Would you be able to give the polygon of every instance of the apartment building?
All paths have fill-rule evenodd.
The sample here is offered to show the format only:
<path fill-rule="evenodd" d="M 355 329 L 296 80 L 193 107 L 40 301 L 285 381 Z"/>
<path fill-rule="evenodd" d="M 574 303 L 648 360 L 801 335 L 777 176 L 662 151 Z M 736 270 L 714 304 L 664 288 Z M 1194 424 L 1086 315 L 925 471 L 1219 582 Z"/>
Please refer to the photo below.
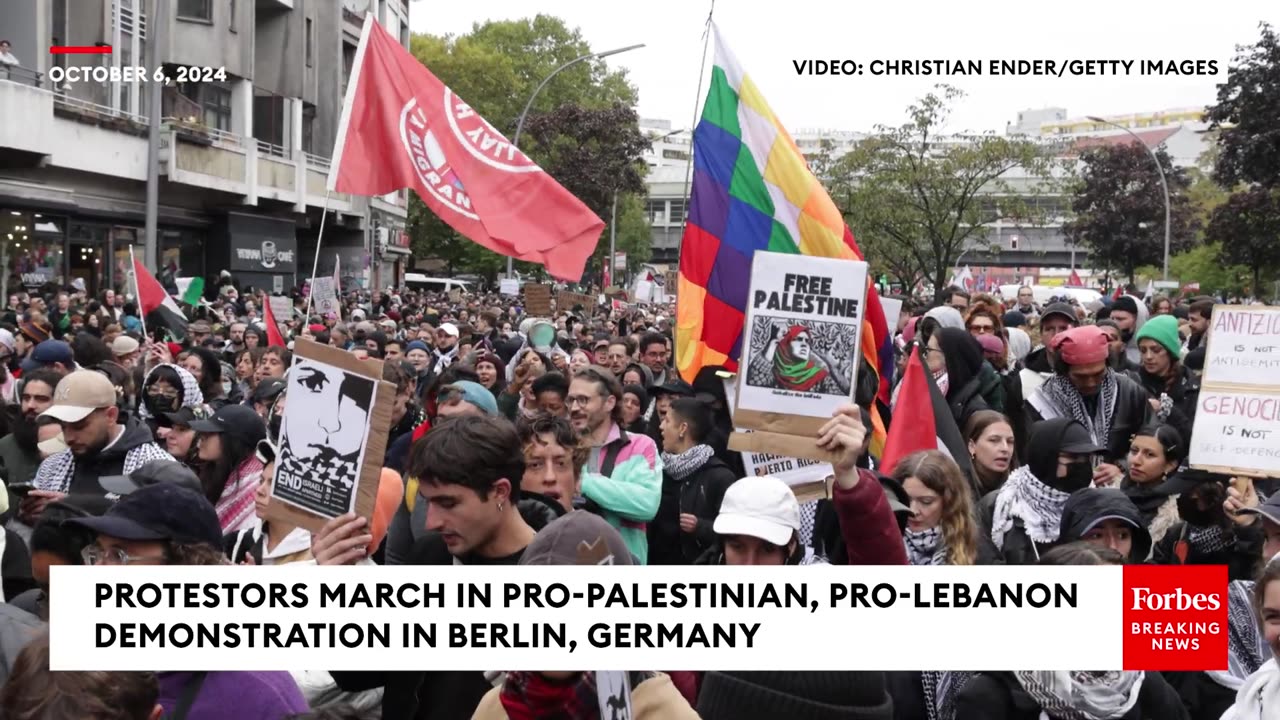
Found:
<path fill-rule="evenodd" d="M 340 260 L 345 286 L 398 284 L 411 262 L 406 231 L 407 192 L 371 198 L 326 193 L 326 179 L 346 86 L 365 13 L 371 13 L 407 45 L 409 0 L 31 0 L 10 5 L 0 21 L 0 37 L 9 39 L 20 65 L 0 68 L 0 282 L 8 290 L 50 282 L 82 284 L 92 293 L 111 288 L 127 293 L 130 247 L 140 252 L 144 237 L 150 85 L 146 81 L 54 83 L 49 71 L 77 66 L 157 68 L 157 57 L 173 77 L 181 67 L 225 70 L 215 79 L 170 83 L 162 89 L 159 234 L 161 276 L 212 276 L 225 269 L 246 285 L 284 293 L 308 278 L 322 220 L 325 216 L 320 272 L 329 272 Z M 50 45 L 111 46 L 109 55 L 50 55 Z M 166 2 L 167 29 L 165 47 L 154 47 L 156 2 Z"/>

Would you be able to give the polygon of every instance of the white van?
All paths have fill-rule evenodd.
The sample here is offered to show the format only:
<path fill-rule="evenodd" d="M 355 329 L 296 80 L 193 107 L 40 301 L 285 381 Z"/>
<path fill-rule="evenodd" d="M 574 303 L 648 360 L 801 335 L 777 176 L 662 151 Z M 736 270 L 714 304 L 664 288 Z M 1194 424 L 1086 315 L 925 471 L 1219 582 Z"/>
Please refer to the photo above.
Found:
<path fill-rule="evenodd" d="M 468 281 L 451 278 L 430 277 L 419 273 L 405 273 L 404 280 L 406 285 L 411 289 L 421 291 L 446 292 L 458 288 L 464 292 L 470 292 L 472 286 Z"/>

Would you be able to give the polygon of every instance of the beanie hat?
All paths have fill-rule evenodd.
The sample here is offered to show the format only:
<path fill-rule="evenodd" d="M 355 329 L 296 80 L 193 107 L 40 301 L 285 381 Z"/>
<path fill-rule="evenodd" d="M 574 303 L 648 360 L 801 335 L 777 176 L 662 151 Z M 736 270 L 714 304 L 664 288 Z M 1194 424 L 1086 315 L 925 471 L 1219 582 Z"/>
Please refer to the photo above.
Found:
<path fill-rule="evenodd" d="M 787 672 L 783 671 L 762 671 L 758 672 L 711 672 L 706 675 L 700 692 L 697 711 L 702 720 L 751 720 L 769 718 L 805 718 L 809 720 L 891 720 L 893 716 L 893 703 L 887 691 L 884 673 L 876 671 L 848 672 L 826 671 Z"/>
<path fill-rule="evenodd" d="M 416 350 L 421 350 L 426 353 L 430 354 L 431 350 L 423 340 L 414 340 L 407 345 L 405 352 Z"/>
<path fill-rule="evenodd" d="M 1131 296 L 1124 295 L 1114 301 L 1112 307 L 1112 312 L 1119 310 L 1137 316 L 1138 314 L 1137 300 Z"/>
<path fill-rule="evenodd" d="M 1178 332 L 1178 322 L 1176 318 L 1170 315 L 1161 315 L 1147 321 L 1139 330 L 1136 335 L 1137 342 L 1145 338 L 1156 341 L 1166 349 L 1172 359 L 1176 360 L 1180 358 L 1181 344 L 1181 339 Z"/>
<path fill-rule="evenodd" d="M 1002 319 L 1003 325 L 1007 328 L 1019 328 L 1025 326 L 1027 322 L 1025 315 L 1021 312 L 1017 310 L 1010 310 L 1004 314 Z"/>

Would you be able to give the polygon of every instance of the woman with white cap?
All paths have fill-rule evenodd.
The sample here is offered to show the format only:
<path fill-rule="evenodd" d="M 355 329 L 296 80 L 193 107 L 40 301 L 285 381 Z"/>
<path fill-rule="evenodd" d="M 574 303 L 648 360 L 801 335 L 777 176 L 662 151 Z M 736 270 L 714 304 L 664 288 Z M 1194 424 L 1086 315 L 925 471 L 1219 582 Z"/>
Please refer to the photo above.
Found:
<path fill-rule="evenodd" d="M 907 565 L 906 553 L 898 523 L 883 489 L 873 472 L 856 467 L 866 433 L 858 408 L 849 403 L 839 409 L 818 433 L 817 447 L 840 453 L 840 459 L 834 466 L 836 482 L 832 490 L 834 504 L 851 565 Z M 773 476 L 741 478 L 726 491 L 713 527 L 720 542 L 700 558 L 697 564 L 760 565 L 798 565 L 815 563 L 798 537 L 801 528 L 799 504 L 789 486 Z"/>

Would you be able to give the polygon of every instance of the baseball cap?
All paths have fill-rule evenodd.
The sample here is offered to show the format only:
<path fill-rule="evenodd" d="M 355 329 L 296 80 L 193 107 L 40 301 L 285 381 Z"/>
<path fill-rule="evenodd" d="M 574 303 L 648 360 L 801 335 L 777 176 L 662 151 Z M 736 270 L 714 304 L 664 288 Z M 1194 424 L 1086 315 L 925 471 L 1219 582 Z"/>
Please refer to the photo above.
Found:
<path fill-rule="evenodd" d="M 113 340 L 111 348 L 114 355 L 118 357 L 130 354 L 137 351 L 140 347 L 139 341 L 134 338 L 127 335 L 121 334 Z"/>
<path fill-rule="evenodd" d="M 654 397 L 667 394 L 691 397 L 695 394 L 692 386 L 686 381 L 679 377 L 670 378 L 665 384 L 650 389 L 649 394 Z"/>
<path fill-rule="evenodd" d="M 185 406 L 174 412 L 162 414 L 157 420 L 157 424 L 162 427 L 189 426 L 195 421 L 210 418 L 213 413 L 212 409 L 205 405 Z"/>
<path fill-rule="evenodd" d="M 176 461 L 160 459 L 147 462 L 126 475 L 102 476 L 98 480 L 101 487 L 108 492 L 124 496 L 132 493 L 144 487 L 161 483 L 172 483 L 192 490 L 199 493 L 203 492 L 200 480 L 190 468 Z"/>
<path fill-rule="evenodd" d="M 452 323 L 443 323 L 439 326 L 438 331 L 443 332 L 453 337 L 459 337 L 459 329 Z"/>
<path fill-rule="evenodd" d="M 40 418 L 51 418 L 61 422 L 72 423 L 79 422 L 96 410 L 115 406 L 117 399 L 115 388 L 110 380 L 102 373 L 91 370 L 78 370 L 67 375 L 60 380 L 54 392 L 53 405 L 41 414 Z"/>
<path fill-rule="evenodd" d="M 496 402 L 492 393 L 481 385 L 472 381 L 458 381 L 440 389 L 442 399 L 453 393 L 460 393 L 462 401 L 470 403 L 489 415 L 497 415 L 499 411 Z"/>
<path fill-rule="evenodd" d="M 1183 468 L 1176 471 L 1166 480 L 1158 486 L 1157 490 L 1161 495 L 1173 496 L 1187 493 L 1202 485 L 1210 483 L 1217 483 L 1225 487 L 1230 484 L 1231 476 L 1199 469 Z M 1280 512 L 1276 515 L 1280 519 Z"/>
<path fill-rule="evenodd" d="M 633 565 L 637 564 L 619 532 L 600 516 L 584 510 L 575 510 L 560 517 L 548 524 L 539 531 L 520 557 L 519 565 Z"/>
<path fill-rule="evenodd" d="M 14 352 L 16 349 L 16 339 L 12 333 L 6 329 L 0 328 L 0 346 L 7 348 L 10 352 Z"/>
<path fill-rule="evenodd" d="M 1253 514 L 1258 515 L 1275 524 L 1280 525 L 1280 493 L 1274 493 L 1266 502 L 1257 507 L 1243 508 L 1239 511 L 1240 513 Z"/>
<path fill-rule="evenodd" d="M 46 340 L 36 345 L 30 356 L 21 363 L 22 372 L 30 372 L 39 368 L 53 365 L 59 363 L 69 368 L 74 366 L 74 354 L 69 344 L 63 341 L 55 340 Z"/>
<path fill-rule="evenodd" d="M 188 326 L 189 333 L 208 334 L 212 332 L 212 327 L 207 321 L 196 321 Z"/>
<path fill-rule="evenodd" d="M 265 403 L 274 400 L 286 387 L 286 382 L 280 378 L 270 378 L 264 380 L 259 383 L 252 394 L 252 401 Z"/>
<path fill-rule="evenodd" d="M 1079 325 L 1079 319 L 1073 307 L 1067 303 L 1059 302 L 1047 305 L 1040 317 L 1040 324 L 1043 325 L 1044 321 L 1052 315 L 1061 315 L 1075 325 Z"/>
<path fill-rule="evenodd" d="M 64 523 L 87 528 L 95 533 L 135 541 L 173 541 L 187 543 L 201 543 L 220 548 L 222 535 L 216 512 L 212 504 L 201 494 L 187 487 L 170 482 L 161 482 L 142 487 L 124 496 L 100 517 L 76 518 L 69 519 Z"/>
<path fill-rule="evenodd" d="M 1098 446 L 1093 440 L 1087 429 L 1078 420 L 1068 423 L 1063 433 L 1059 447 L 1059 452 L 1074 454 L 1098 454 L 1104 452 L 1105 448 Z"/>
<path fill-rule="evenodd" d="M 778 546 L 785 546 L 800 528 L 799 504 L 790 488 L 783 481 L 771 476 L 748 476 L 732 484 L 724 494 L 720 510 L 713 524 L 713 531 L 720 535 L 746 535 L 759 538 Z"/>
<path fill-rule="evenodd" d="M 244 441 L 246 445 L 253 446 L 267 434 L 263 420 L 253 409 L 243 405 L 225 405 L 214 413 L 210 418 L 191 422 L 189 427 L 196 432 L 214 434 L 226 434 Z"/>

